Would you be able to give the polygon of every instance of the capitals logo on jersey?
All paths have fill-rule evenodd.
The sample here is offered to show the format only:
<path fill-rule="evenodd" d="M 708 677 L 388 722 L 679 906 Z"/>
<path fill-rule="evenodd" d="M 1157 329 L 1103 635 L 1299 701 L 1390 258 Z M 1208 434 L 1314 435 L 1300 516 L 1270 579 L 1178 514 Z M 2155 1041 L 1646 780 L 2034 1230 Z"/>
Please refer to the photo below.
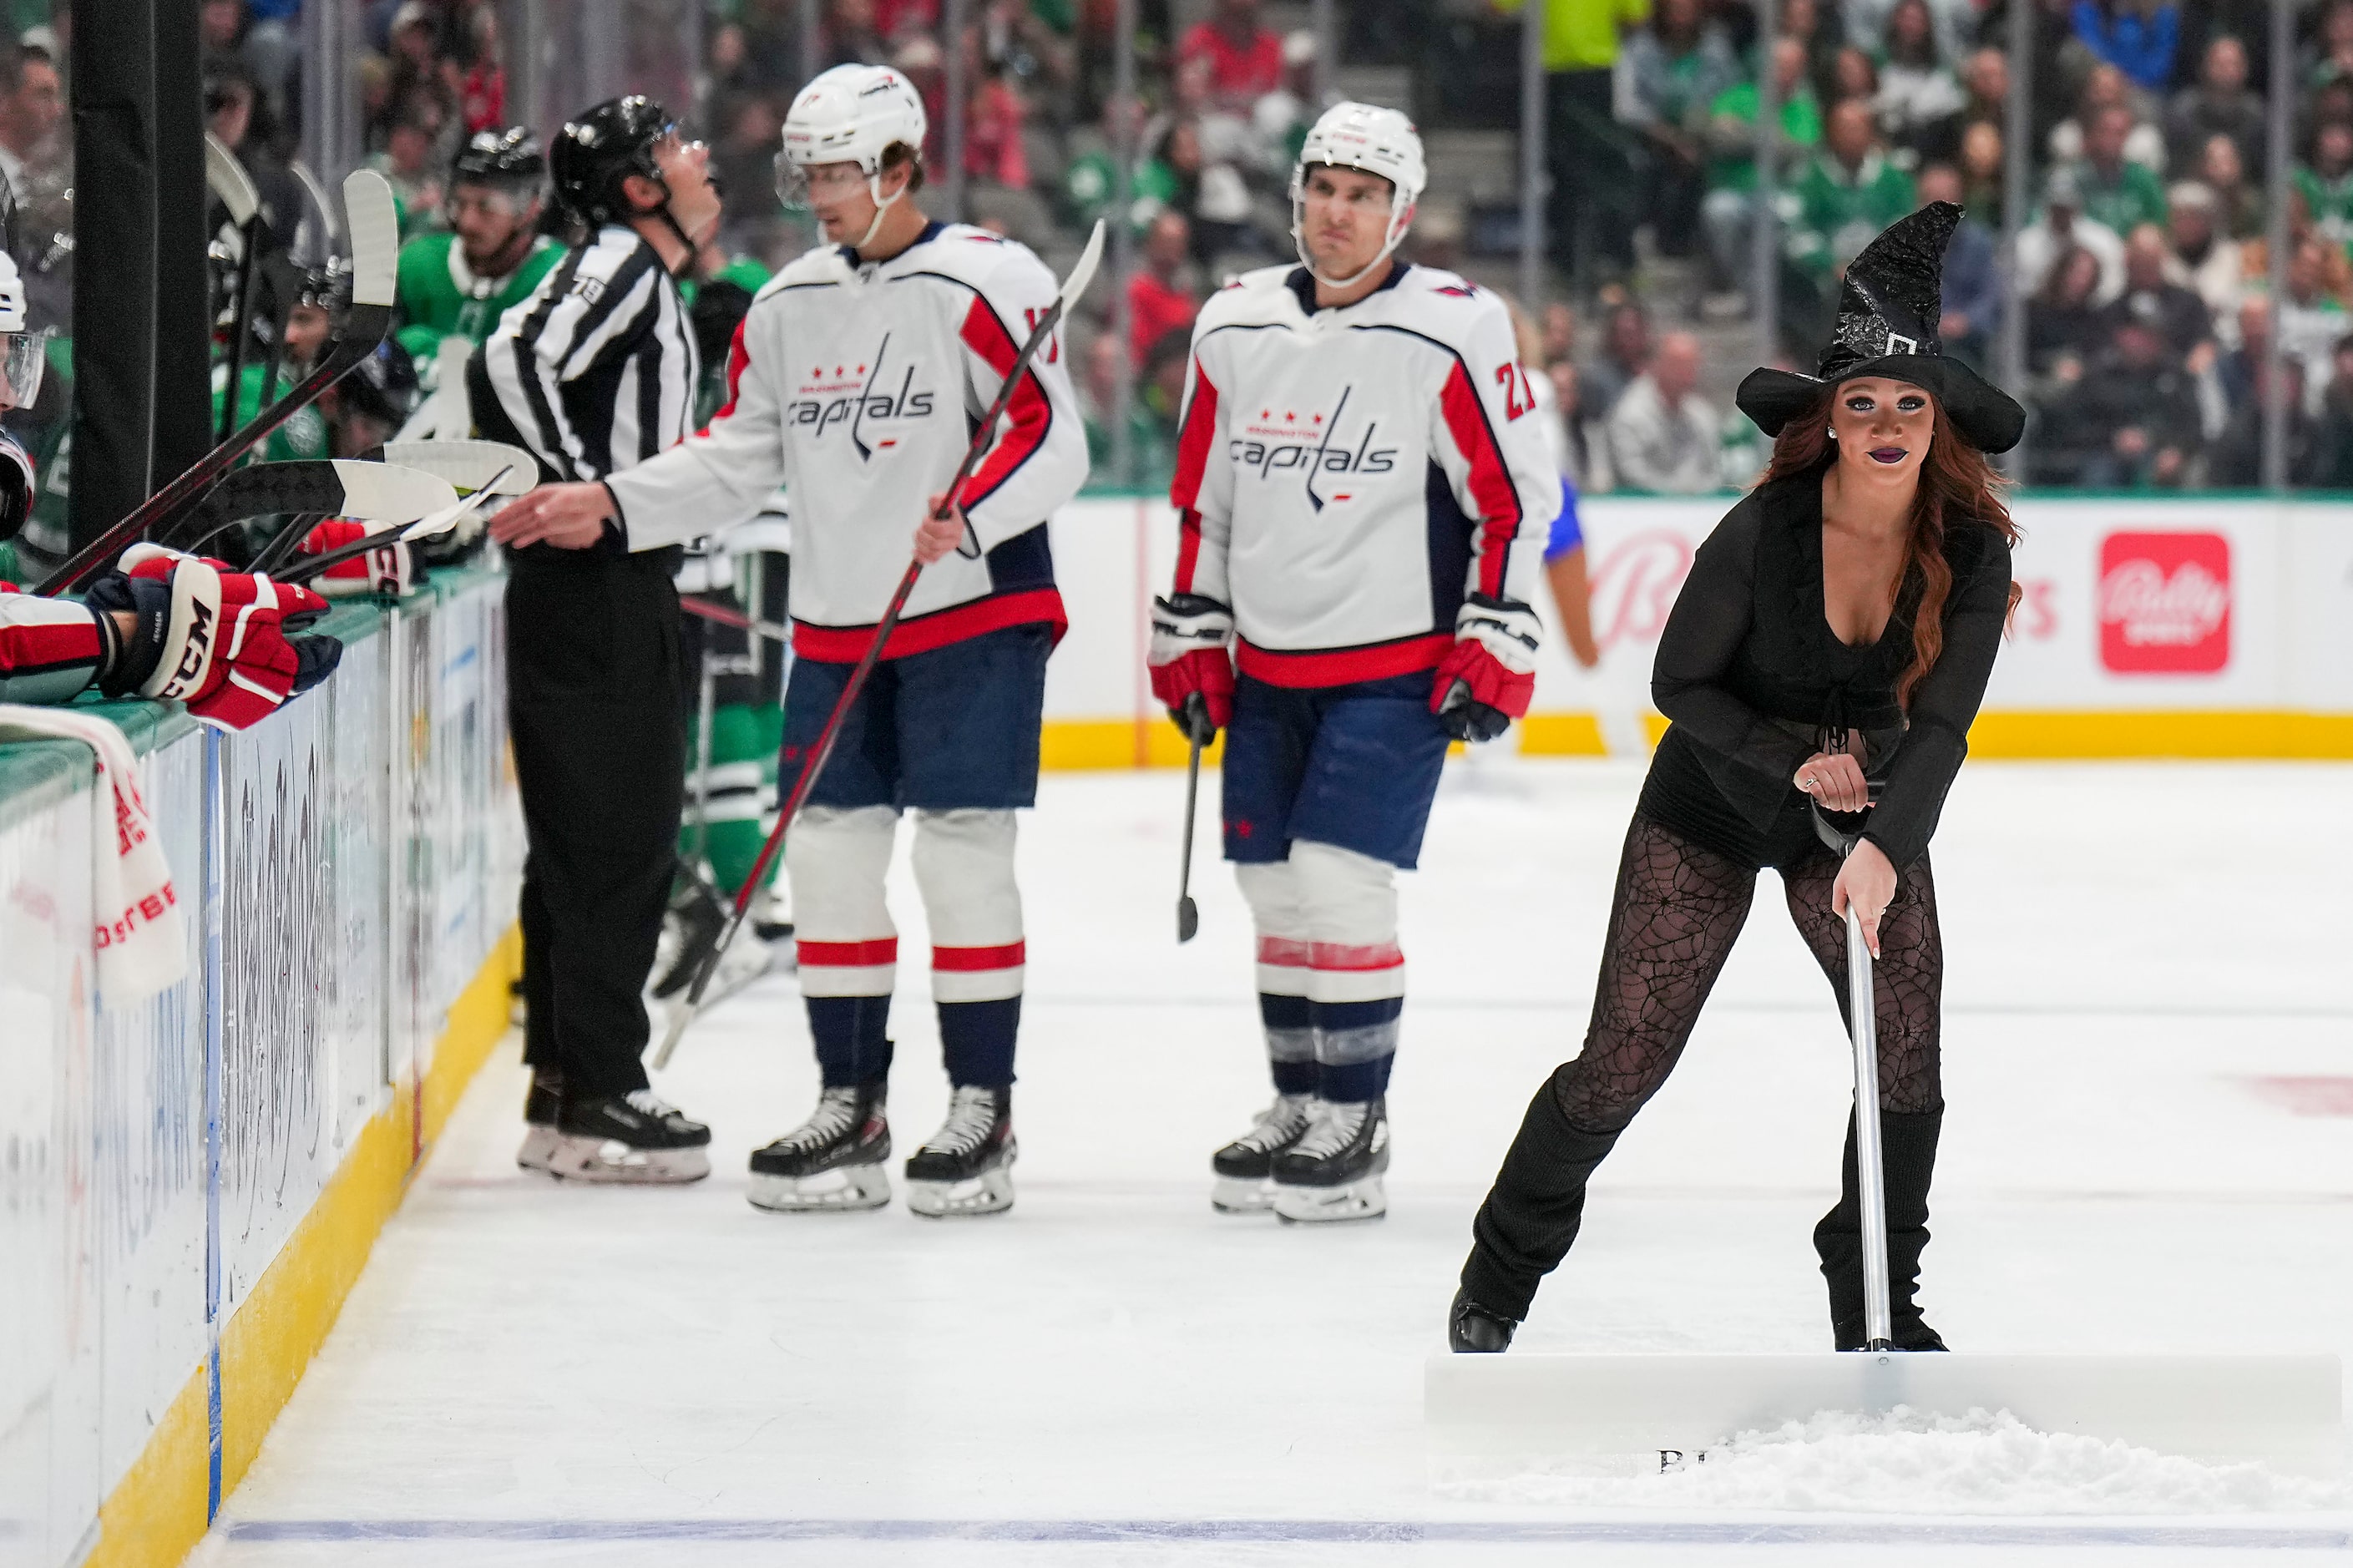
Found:
<path fill-rule="evenodd" d="M 1361 434 L 1352 439 L 1340 432 L 1354 387 L 1344 388 L 1329 416 L 1312 411 L 1303 421 L 1295 409 L 1278 414 L 1270 406 L 1229 441 L 1229 456 L 1237 469 L 1266 481 L 1296 476 L 1313 511 L 1321 512 L 1328 502 L 1345 502 L 1355 498 L 1346 477 L 1385 475 L 1394 471 L 1398 449 L 1395 446 L 1376 446 L 1379 421 L 1366 420 Z"/>
<path fill-rule="evenodd" d="M 934 409 L 934 393 L 913 387 L 914 366 L 910 363 L 900 368 L 894 383 L 887 369 L 891 334 L 884 333 L 870 362 L 851 365 L 815 366 L 796 388 L 797 395 L 786 402 L 784 412 L 786 425 L 810 427 L 809 433 L 819 438 L 839 426 L 861 461 L 870 460 L 876 451 L 897 447 L 900 439 L 880 428 L 896 421 L 927 417 Z"/>

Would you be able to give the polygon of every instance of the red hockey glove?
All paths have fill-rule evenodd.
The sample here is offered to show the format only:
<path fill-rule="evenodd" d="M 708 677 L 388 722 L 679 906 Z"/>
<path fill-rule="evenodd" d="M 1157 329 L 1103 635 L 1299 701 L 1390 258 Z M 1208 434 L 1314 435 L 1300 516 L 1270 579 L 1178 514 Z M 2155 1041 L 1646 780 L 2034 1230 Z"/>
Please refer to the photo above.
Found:
<path fill-rule="evenodd" d="M 416 583 L 415 560 L 410 544 L 396 542 L 376 548 L 329 568 L 315 579 L 318 593 L 332 597 L 378 594 L 397 595 L 408 592 Z M 313 527 L 299 546 L 300 554 L 319 555 L 353 543 L 373 531 L 368 525 L 346 519 L 331 519 Z"/>
<path fill-rule="evenodd" d="M 192 717 L 219 728 L 241 731 L 277 710 L 290 697 L 316 684 L 334 669 L 343 647 L 333 637 L 287 636 L 306 626 L 329 608 L 324 599 L 305 588 L 275 583 L 267 576 L 226 571 L 223 563 L 141 542 L 125 551 L 121 565 L 129 579 L 166 583 L 171 590 L 170 614 L 160 637 L 160 654 L 153 674 L 138 688 L 142 697 L 185 701 Z"/>
<path fill-rule="evenodd" d="M 1230 721 L 1235 681 L 1230 647 L 1234 632 L 1232 614 L 1226 606 L 1200 595 L 1183 594 L 1155 599 L 1148 659 L 1153 693 L 1169 710 L 1173 721 L 1190 741 L 1205 745 Z"/>
<path fill-rule="evenodd" d="M 1472 595 L 1458 613 L 1456 644 L 1436 668 L 1430 708 L 1453 739 L 1482 742 L 1504 733 L 1511 720 L 1525 715 L 1533 694 L 1535 658 L 1541 637 L 1541 624 L 1524 602 Z"/>

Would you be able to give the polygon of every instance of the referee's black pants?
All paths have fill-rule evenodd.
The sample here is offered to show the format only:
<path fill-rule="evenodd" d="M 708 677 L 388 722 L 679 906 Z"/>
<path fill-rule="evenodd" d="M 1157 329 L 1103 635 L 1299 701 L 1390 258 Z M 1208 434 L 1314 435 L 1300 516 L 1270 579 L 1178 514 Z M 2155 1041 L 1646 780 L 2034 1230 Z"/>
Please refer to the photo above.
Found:
<path fill-rule="evenodd" d="M 624 555 L 606 548 L 566 552 L 542 545 L 515 555 L 505 598 L 510 725 L 528 843 L 521 901 L 528 1066 L 560 1071 L 568 1096 L 611 1097 L 648 1086 L 640 1058 L 649 1035 L 641 993 L 652 964 L 673 875 L 687 745 L 678 699 L 681 658 L 674 549 Z"/>

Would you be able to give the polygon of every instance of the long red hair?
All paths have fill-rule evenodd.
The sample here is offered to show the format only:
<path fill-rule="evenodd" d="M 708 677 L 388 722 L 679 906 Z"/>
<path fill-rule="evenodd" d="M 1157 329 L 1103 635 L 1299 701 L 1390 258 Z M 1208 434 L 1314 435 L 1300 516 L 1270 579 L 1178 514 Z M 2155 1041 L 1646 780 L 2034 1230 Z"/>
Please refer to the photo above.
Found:
<path fill-rule="evenodd" d="M 1914 659 L 1895 686 L 1898 704 L 1908 709 L 1909 695 L 1935 664 L 1942 650 L 1944 609 L 1952 586 L 1952 571 L 1943 551 L 1948 519 L 1978 521 L 1992 529 L 2014 547 L 2021 537 L 2003 498 L 2009 484 L 1978 448 L 1959 435 L 1931 392 L 1935 415 L 1931 441 L 1922 463 L 1896 593 L 1896 613 L 1901 613 L 1904 587 L 1916 569 L 1923 587 L 1913 615 Z M 1828 433 L 1834 385 L 1806 411 L 1790 418 L 1775 440 L 1770 461 L 1760 483 L 1815 473 L 1836 459 L 1835 444 Z M 2014 581 L 2009 589 L 2009 606 L 2014 611 L 2022 593 Z"/>

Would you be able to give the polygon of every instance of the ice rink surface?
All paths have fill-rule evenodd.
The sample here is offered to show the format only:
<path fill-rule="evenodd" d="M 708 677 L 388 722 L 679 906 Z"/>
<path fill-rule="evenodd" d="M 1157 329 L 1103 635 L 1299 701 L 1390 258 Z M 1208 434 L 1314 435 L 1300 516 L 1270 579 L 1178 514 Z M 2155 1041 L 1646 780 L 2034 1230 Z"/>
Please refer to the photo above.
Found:
<path fill-rule="evenodd" d="M 1480 1195 L 1537 1081 L 1580 1041 L 1637 767 L 1479 757 L 1451 767 L 1402 917 L 1411 989 L 1391 1100 L 1396 1146 L 1385 1222 L 1314 1231 L 1212 1213 L 1206 1159 L 1269 1095 L 1255 1025 L 1247 915 L 1208 839 L 1196 866 L 1202 935 L 1179 949 L 1172 923 L 1182 773 L 1050 774 L 1021 832 L 1029 983 L 1017 1098 L 1018 1206 L 992 1220 L 760 1214 L 744 1204 L 744 1155 L 807 1114 L 817 1080 L 792 981 L 770 977 L 707 1016 L 659 1088 L 714 1129 L 714 1176 L 685 1191 L 564 1188 L 516 1170 L 522 1079 L 512 1040 L 473 1088 L 199 1561 L 244 1568 L 391 1564 L 1537 1564 L 2060 1563 L 2073 1565 L 2353 1561 L 2353 1494 L 2343 1485 L 2179 1472 L 1973 1439 L 1922 1448 L 1821 1446 L 1706 1489 L 1685 1475 L 1594 1490 L 1433 1487 L 1422 1451 L 1420 1389 Z M 2327 765 L 1971 765 L 1961 773 L 1934 850 L 1947 935 L 1946 1126 L 1922 1300 L 1950 1343 L 1975 1351 L 2331 1350 L 2353 1361 L 2353 768 Z M 1526 1350 L 1827 1350 L 1810 1227 L 1833 1198 L 1850 1068 L 1830 990 L 1792 932 L 1772 875 L 1681 1068 L 1598 1176 L 1584 1236 L 1519 1336 Z M 938 1122 L 945 1100 L 903 834 L 892 903 L 904 933 L 892 1124 L 902 1157 Z"/>

